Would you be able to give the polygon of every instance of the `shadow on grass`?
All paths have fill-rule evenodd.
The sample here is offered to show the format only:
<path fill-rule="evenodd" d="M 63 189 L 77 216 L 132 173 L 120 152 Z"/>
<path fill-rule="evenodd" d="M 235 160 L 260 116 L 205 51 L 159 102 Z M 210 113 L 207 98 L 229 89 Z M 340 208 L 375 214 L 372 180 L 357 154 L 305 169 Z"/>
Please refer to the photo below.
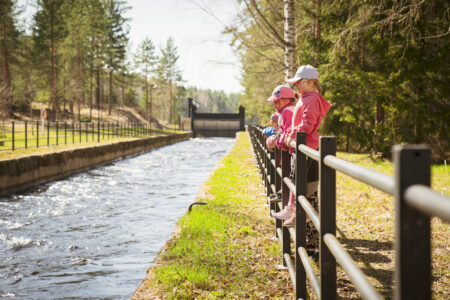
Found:
<path fill-rule="evenodd" d="M 355 262 L 361 262 L 365 266 L 360 269 L 366 276 L 376 279 L 379 283 L 381 287 L 377 287 L 377 291 L 388 300 L 392 296 L 393 290 L 393 278 L 394 274 L 393 270 L 388 269 L 374 268 L 378 264 L 388 264 L 392 263 L 392 259 L 388 256 L 381 253 L 381 251 L 388 251 L 393 249 L 393 243 L 374 240 L 352 239 L 347 238 L 345 234 L 337 227 L 337 232 L 341 235 L 338 239 L 345 247 L 348 253 Z M 339 299 L 360 299 L 354 297 L 355 293 L 359 294 L 355 289 L 352 282 L 344 278 L 340 278 L 338 281 L 338 290 L 340 295 Z"/>

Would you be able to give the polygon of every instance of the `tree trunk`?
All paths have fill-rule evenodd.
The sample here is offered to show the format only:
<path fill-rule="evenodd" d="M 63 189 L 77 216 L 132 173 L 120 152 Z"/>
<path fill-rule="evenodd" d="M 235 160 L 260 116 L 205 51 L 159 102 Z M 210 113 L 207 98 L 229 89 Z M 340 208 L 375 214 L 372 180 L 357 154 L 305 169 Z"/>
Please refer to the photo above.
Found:
<path fill-rule="evenodd" d="M 285 50 L 285 79 L 293 77 L 295 72 L 295 62 L 294 58 L 295 44 L 295 36 L 294 13 L 294 0 L 284 0 L 284 39 L 286 43 Z"/>
<path fill-rule="evenodd" d="M 146 97 L 145 95 L 146 99 L 145 97 L 146 103 L 146 111 L 148 115 L 149 112 L 149 99 L 148 94 L 149 96 L 148 82 L 148 78 L 146 74 L 145 79 L 145 89 Z"/>
<path fill-rule="evenodd" d="M 169 93 L 170 105 L 169 110 L 170 108 L 169 115 L 169 121 L 170 123 L 173 119 L 173 103 L 172 86 L 172 82 L 170 79 L 169 84 Z"/>
<path fill-rule="evenodd" d="M 315 55 L 314 62 L 316 66 L 319 64 L 319 49 L 320 35 L 321 37 L 320 30 L 320 24 L 319 20 L 321 5 L 321 0 L 313 0 L 315 1 L 316 11 L 314 25 L 314 40 L 315 38 L 314 47 L 314 53 Z"/>
<path fill-rule="evenodd" d="M 122 92 L 121 99 L 121 107 L 125 102 L 125 73 L 122 73 L 122 77 L 121 92 Z"/>
<path fill-rule="evenodd" d="M 112 92 L 113 86 L 112 88 L 113 80 L 113 73 L 111 70 L 109 73 L 109 100 L 108 111 L 108 115 L 111 115 L 112 107 Z"/>
<path fill-rule="evenodd" d="M 2 22 L 2 32 L 1 46 L 0 44 L 1 49 L 1 53 L 3 64 L 3 75 L 5 83 L 4 82 L 5 90 L 5 96 L 4 94 L 5 102 L 5 119 L 9 118 L 12 114 L 12 98 L 11 81 L 11 77 L 8 56 L 9 58 L 8 49 L 6 43 L 6 22 L 3 17 Z M 1 15 L 4 15 L 3 11 Z"/>
<path fill-rule="evenodd" d="M 56 48 L 55 50 L 56 44 L 54 38 L 55 33 L 54 31 L 54 27 L 53 18 L 51 21 L 51 41 L 50 58 L 51 80 L 51 97 L 50 101 L 52 106 L 53 115 L 52 117 L 54 121 L 58 120 L 58 109 L 57 88 L 57 66 L 56 52 L 57 54 Z"/>

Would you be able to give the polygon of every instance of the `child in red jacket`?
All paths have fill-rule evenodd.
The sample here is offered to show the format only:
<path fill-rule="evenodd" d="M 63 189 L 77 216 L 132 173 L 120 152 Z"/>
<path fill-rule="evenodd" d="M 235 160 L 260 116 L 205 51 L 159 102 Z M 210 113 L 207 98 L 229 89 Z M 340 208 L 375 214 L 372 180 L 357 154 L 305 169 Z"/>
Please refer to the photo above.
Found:
<path fill-rule="evenodd" d="M 320 88 L 318 80 L 319 76 L 318 70 L 310 65 L 304 65 L 299 67 L 294 77 L 286 81 L 298 91 L 300 98 L 294 109 L 292 121 L 292 126 L 287 134 L 285 141 L 285 146 L 290 147 L 290 142 L 295 141 L 297 132 L 306 132 L 307 146 L 315 150 L 319 148 L 319 135 L 317 131 L 323 118 L 331 106 L 322 96 L 319 92 Z M 317 196 L 318 184 L 318 164 L 315 160 L 308 158 L 307 163 L 307 199 L 316 210 L 318 210 L 318 200 Z M 307 225 L 307 244 L 310 251 L 318 251 L 318 233 L 309 219 Z M 291 162 L 291 178 L 295 181 L 295 153 Z M 295 213 L 293 216 L 282 225 L 289 227 L 295 225 Z"/>
<path fill-rule="evenodd" d="M 276 139 L 275 143 L 278 148 L 285 151 L 289 151 L 289 148 L 285 145 L 291 125 L 294 107 L 295 102 L 296 98 L 295 94 L 291 88 L 285 85 L 280 85 L 275 88 L 273 92 L 271 97 L 266 100 L 272 102 L 280 117 L 278 121 L 279 128 L 279 132 Z M 276 218 L 284 220 L 289 219 L 292 215 L 294 211 L 294 207 L 290 201 L 288 205 L 284 207 L 284 209 L 277 213 L 275 213 L 272 215 Z M 268 143 L 269 149 L 270 151 L 270 146 Z"/>

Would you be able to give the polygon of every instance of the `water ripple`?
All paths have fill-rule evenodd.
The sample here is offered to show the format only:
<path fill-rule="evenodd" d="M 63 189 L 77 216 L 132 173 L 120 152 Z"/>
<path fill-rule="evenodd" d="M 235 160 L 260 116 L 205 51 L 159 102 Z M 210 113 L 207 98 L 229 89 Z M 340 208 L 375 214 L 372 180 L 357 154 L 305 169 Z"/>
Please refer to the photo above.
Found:
<path fill-rule="evenodd" d="M 175 227 L 175 223 L 185 212 L 189 204 L 194 201 L 197 191 L 234 140 L 217 138 L 203 139 L 198 138 L 151 151 L 142 155 L 111 163 L 68 178 L 36 187 L 19 194 L 0 199 L 0 287 L 0 297 L 22 299 L 128 299 L 145 276 L 146 270 Z"/>

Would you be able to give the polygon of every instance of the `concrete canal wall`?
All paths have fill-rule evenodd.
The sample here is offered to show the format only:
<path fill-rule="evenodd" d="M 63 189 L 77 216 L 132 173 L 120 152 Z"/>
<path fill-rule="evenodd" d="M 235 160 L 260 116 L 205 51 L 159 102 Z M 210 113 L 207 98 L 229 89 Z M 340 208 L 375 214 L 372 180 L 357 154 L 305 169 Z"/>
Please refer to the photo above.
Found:
<path fill-rule="evenodd" d="M 91 147 L 63 151 L 41 155 L 34 155 L 15 159 L 0 161 L 0 196 L 4 195 L 57 179 L 92 168 L 93 167 L 130 156 L 140 154 L 156 148 L 182 141 L 187 140 L 191 137 L 191 132 L 167 136 L 160 136 L 130 141 L 119 142 Z"/>

